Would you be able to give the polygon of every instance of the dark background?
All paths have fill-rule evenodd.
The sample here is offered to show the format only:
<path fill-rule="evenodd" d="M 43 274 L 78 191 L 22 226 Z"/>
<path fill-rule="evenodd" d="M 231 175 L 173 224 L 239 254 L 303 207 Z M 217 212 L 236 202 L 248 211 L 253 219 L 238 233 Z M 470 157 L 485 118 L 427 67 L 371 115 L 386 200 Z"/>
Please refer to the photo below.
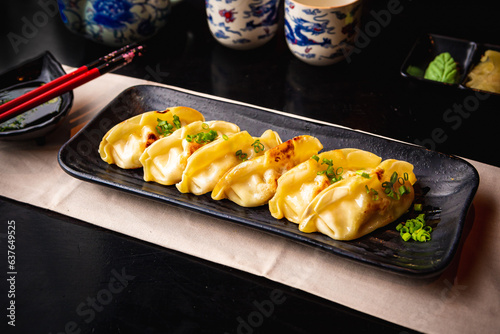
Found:
<path fill-rule="evenodd" d="M 500 45 L 500 21 L 492 7 L 493 1 L 392 1 L 399 4 L 400 14 L 391 15 L 387 24 L 361 44 L 360 53 L 352 55 L 352 61 L 326 67 L 314 67 L 301 62 L 293 56 L 286 46 L 282 25 L 275 38 L 266 46 L 250 51 L 236 51 L 221 46 L 211 36 L 206 21 L 204 0 L 184 0 L 173 8 L 169 22 L 156 36 L 147 42 L 148 55 L 116 72 L 128 75 L 278 110 L 306 116 L 408 142 L 421 144 L 431 149 L 500 166 L 500 157 L 485 150 L 483 146 L 495 142 L 496 124 L 494 120 L 500 104 L 500 95 L 495 95 L 482 102 L 460 125 L 443 119 L 444 112 L 457 104 L 462 104 L 471 91 L 408 80 L 400 75 L 401 67 L 417 38 L 428 33 L 438 34 L 477 42 Z M 105 54 L 114 48 L 104 47 L 69 32 L 56 14 L 25 44 L 20 44 L 16 51 L 4 33 L 1 40 L 0 65 L 7 68 L 48 49 L 65 65 L 81 66 Z M 21 34 L 24 18 L 30 20 L 35 12 L 41 8 L 36 0 L 9 3 L 2 14 L 0 31 Z M 365 0 L 364 23 L 376 21 L 375 14 L 387 10 L 389 1 Z M 433 138 L 436 129 L 443 134 Z"/>

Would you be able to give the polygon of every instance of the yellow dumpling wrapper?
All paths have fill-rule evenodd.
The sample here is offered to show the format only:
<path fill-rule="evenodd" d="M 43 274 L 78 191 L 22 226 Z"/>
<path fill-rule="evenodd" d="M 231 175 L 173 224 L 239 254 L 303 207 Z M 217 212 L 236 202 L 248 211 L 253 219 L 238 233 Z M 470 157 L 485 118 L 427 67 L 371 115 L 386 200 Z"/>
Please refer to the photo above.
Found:
<path fill-rule="evenodd" d="M 174 119 L 174 115 L 178 115 L 182 127 L 196 121 L 204 121 L 203 115 L 195 109 L 180 106 L 169 108 L 163 111 L 154 111 L 146 112 L 128 119 L 116 125 L 107 132 L 100 143 L 99 150 L 99 154 L 104 161 L 110 164 L 115 164 L 120 167 L 126 169 L 140 168 L 142 165 L 139 159 L 146 148 L 158 139 L 165 136 L 159 134 L 156 128 L 159 119 L 173 125 Z"/>
<path fill-rule="evenodd" d="M 500 52 L 491 50 L 487 50 L 481 59 L 480 63 L 475 66 L 469 74 L 469 80 L 466 84 L 467 87 L 490 92 L 499 93 L 500 95 Z"/>
<path fill-rule="evenodd" d="M 359 175 L 347 178 L 334 183 L 317 195 L 304 211 L 299 222 L 299 230 L 306 233 L 320 232 L 336 240 L 352 240 L 363 236 L 396 220 L 408 210 L 415 197 L 413 186 L 416 182 L 416 178 L 413 172 L 413 167 L 410 163 L 392 159 L 384 161 L 369 174 L 369 178 Z M 394 192 L 399 194 L 399 189 L 402 185 L 408 189 L 408 193 L 393 198 L 386 193 L 383 184 L 390 181 L 394 171 L 399 176 L 391 188 Z"/>
<path fill-rule="evenodd" d="M 217 184 L 212 193 L 212 198 L 216 200 L 227 198 L 241 206 L 248 207 L 253 207 L 267 204 L 268 202 L 275 194 L 279 177 L 287 171 L 318 153 L 323 147 L 319 140 L 314 137 L 305 135 L 296 137 L 285 142 L 266 152 L 262 156 L 243 162 L 228 172 Z"/>
<path fill-rule="evenodd" d="M 208 143 L 195 140 L 187 140 L 188 136 L 195 136 L 202 133 L 207 133 L 214 130 L 218 135 L 214 140 L 220 139 L 224 135 L 236 134 L 241 129 L 235 124 L 228 122 L 216 120 L 207 122 L 197 121 L 189 124 L 174 132 L 169 136 L 161 138 L 149 146 L 140 157 L 140 161 L 143 167 L 145 181 L 153 181 L 165 185 L 172 185 L 181 181 L 183 172 L 186 167 L 188 158 L 197 150 Z"/>
<path fill-rule="evenodd" d="M 336 173 L 336 177 L 341 177 L 344 179 L 362 171 L 368 173 L 374 168 L 379 165 L 382 159 L 373 153 L 357 149 L 347 148 L 324 152 L 318 155 L 318 159 L 310 159 L 296 166 L 288 171 L 279 178 L 276 193 L 269 202 L 269 207 L 271 215 L 277 219 L 285 218 L 291 222 L 298 223 L 304 211 L 309 203 L 324 189 L 332 184 L 330 179 L 325 172 L 329 165 L 323 159 L 329 160 L 332 165 L 332 170 Z"/>
<path fill-rule="evenodd" d="M 223 175 L 229 170 L 243 161 L 240 157 L 245 156 L 249 159 L 262 154 L 277 145 L 281 144 L 281 140 L 278 134 L 271 130 L 267 130 L 258 138 L 253 137 L 246 131 L 239 132 L 235 134 L 227 136 L 227 139 L 219 139 L 202 147 L 192 154 L 187 161 L 187 164 L 182 175 L 182 181 L 176 184 L 177 189 L 183 193 L 192 193 L 197 195 L 201 195 L 211 191 Z M 262 144 L 261 149 L 255 149 L 253 145 L 257 140 Z M 239 155 L 235 153 L 241 151 Z"/>

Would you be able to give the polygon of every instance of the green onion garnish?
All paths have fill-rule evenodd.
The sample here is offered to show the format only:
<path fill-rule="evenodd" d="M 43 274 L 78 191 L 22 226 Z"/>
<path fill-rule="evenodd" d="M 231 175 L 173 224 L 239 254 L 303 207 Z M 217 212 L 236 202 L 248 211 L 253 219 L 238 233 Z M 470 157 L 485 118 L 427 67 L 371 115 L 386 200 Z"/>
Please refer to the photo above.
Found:
<path fill-rule="evenodd" d="M 377 190 L 376 192 L 376 190 L 372 188 L 368 188 L 368 187 L 366 184 L 365 187 L 367 194 L 368 194 L 372 193 L 373 195 L 372 196 L 372 200 L 377 201 L 379 199 L 378 192 Z"/>
<path fill-rule="evenodd" d="M 425 218 L 425 214 L 421 213 L 416 218 L 412 219 L 408 219 L 405 223 L 401 223 L 396 226 L 396 230 L 399 231 L 400 235 L 405 242 L 411 239 L 420 242 L 426 242 L 431 240 L 431 236 L 432 228 L 431 226 L 426 225 Z"/>
<path fill-rule="evenodd" d="M 211 142 L 217 138 L 218 136 L 217 132 L 213 130 L 209 130 L 211 131 L 198 133 L 195 135 L 187 135 L 186 137 L 186 141 L 191 142 L 195 142 L 199 144 L 205 144 Z"/>
<path fill-rule="evenodd" d="M 261 143 L 259 139 L 256 139 L 254 143 L 252 145 L 254 149 L 255 153 L 258 153 L 265 150 L 265 148 L 263 144 Z"/>
<path fill-rule="evenodd" d="M 162 120 L 159 118 L 157 118 L 157 124 L 156 129 L 159 135 L 163 135 L 165 136 L 169 135 L 174 131 L 174 127 L 173 125 L 168 123 L 166 120 Z"/>
<path fill-rule="evenodd" d="M 176 128 L 177 129 L 181 128 L 181 123 L 179 117 L 177 115 L 173 115 L 173 123 Z"/>
<path fill-rule="evenodd" d="M 242 150 L 239 150 L 235 153 L 236 155 L 240 160 L 245 161 L 247 160 L 248 155 L 247 153 L 243 153 Z"/>
<path fill-rule="evenodd" d="M 410 192 L 409 188 L 404 185 L 401 185 L 399 188 L 399 193 L 400 195 L 404 195 L 410 193 Z"/>
<path fill-rule="evenodd" d="M 363 170 L 359 170 L 355 173 L 365 178 L 370 179 L 370 175 L 364 171 Z"/>
<path fill-rule="evenodd" d="M 402 195 L 408 194 L 411 192 L 409 188 L 404 185 L 404 182 L 408 180 L 408 174 L 406 173 L 404 174 L 404 178 L 402 177 L 398 177 L 398 173 L 394 172 L 391 176 L 390 181 L 386 181 L 382 183 L 382 187 L 384 188 L 384 193 L 389 197 L 395 200 L 399 200 Z M 394 184 L 397 182 L 401 184 L 402 185 L 398 188 L 398 192 L 394 192 Z"/>
<path fill-rule="evenodd" d="M 328 159 L 324 158 L 322 164 L 326 164 L 328 166 L 325 170 L 317 172 L 317 175 L 321 175 L 325 174 L 327 176 L 331 183 L 334 183 L 343 179 L 341 175 L 343 173 L 343 169 L 344 168 L 340 167 L 335 170 L 332 159 Z M 318 158 L 317 162 L 320 159 Z M 314 155 L 313 158 L 315 157 Z"/>

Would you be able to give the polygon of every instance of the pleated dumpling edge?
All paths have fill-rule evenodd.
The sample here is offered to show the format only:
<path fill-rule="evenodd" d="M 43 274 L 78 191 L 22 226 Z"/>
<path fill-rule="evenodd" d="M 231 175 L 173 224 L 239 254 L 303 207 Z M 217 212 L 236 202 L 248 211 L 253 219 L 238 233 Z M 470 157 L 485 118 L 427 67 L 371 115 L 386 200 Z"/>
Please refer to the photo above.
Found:
<path fill-rule="evenodd" d="M 104 135 L 100 143 L 98 151 L 102 160 L 110 164 L 116 164 L 119 168 L 132 169 L 143 167 L 139 159 L 146 148 L 158 139 L 170 135 L 174 130 L 179 128 L 195 121 L 204 121 L 204 116 L 198 111 L 192 108 L 179 106 L 168 108 L 162 111 L 150 111 L 132 117 L 115 125 Z"/>
<path fill-rule="evenodd" d="M 396 220 L 408 211 L 414 199 L 415 195 L 413 186 L 417 180 L 413 170 L 413 165 L 407 162 L 393 159 L 383 160 L 380 165 L 367 175 L 358 175 L 341 180 L 331 185 L 318 194 L 305 209 L 299 221 L 299 230 L 303 232 L 321 232 L 336 240 L 353 240 L 361 237 Z"/>

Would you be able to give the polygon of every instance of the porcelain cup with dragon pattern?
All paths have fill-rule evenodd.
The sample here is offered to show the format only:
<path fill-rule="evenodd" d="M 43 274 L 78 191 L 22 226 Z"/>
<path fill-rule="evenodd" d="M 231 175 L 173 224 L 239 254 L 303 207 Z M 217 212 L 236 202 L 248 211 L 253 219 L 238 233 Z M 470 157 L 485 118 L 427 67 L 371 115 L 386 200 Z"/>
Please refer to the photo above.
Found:
<path fill-rule="evenodd" d="M 352 52 L 359 28 L 361 13 L 362 0 L 285 0 L 285 38 L 290 51 L 299 59 L 309 64 L 316 65 L 330 65 L 342 61 Z"/>

